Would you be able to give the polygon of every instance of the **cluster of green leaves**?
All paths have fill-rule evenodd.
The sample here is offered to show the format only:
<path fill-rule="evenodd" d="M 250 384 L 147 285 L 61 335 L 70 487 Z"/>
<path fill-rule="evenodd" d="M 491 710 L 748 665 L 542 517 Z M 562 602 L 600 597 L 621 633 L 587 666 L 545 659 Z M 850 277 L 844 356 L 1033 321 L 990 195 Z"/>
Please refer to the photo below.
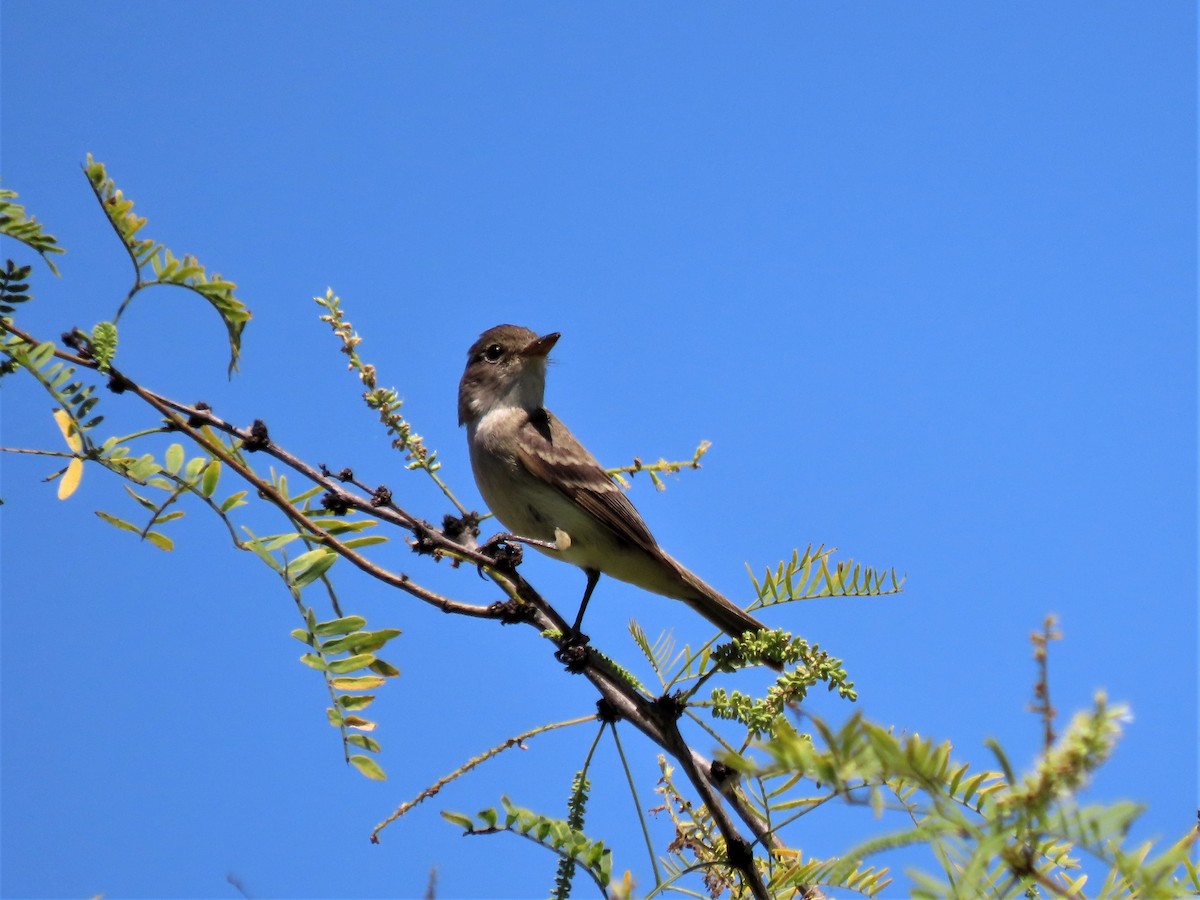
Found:
<path fill-rule="evenodd" d="M 1076 716 L 1061 739 L 1038 758 L 1029 774 L 1018 779 L 999 745 L 989 744 L 1001 767 L 971 774 L 968 764 L 952 762 L 949 742 L 937 743 L 914 734 L 898 735 L 855 714 L 837 731 L 814 718 L 812 735 L 778 722 L 771 738 L 760 745 L 771 761 L 759 764 L 739 754 L 728 754 L 727 763 L 763 783 L 778 778 L 788 790 L 803 780 L 819 786 L 817 794 L 773 804 L 773 812 L 800 817 L 835 798 L 869 806 L 878 817 L 893 811 L 907 824 L 897 830 L 863 842 L 843 854 L 839 863 L 826 869 L 811 862 L 788 870 L 787 883 L 845 884 L 870 856 L 902 847 L 928 845 L 945 870 L 940 876 L 911 870 L 915 897 L 965 896 L 1020 897 L 1039 889 L 1079 897 L 1086 880 L 1075 852 L 1084 850 L 1109 869 L 1100 897 L 1169 897 L 1186 895 L 1200 887 L 1189 854 L 1196 837 L 1195 831 L 1154 859 L 1148 859 L 1150 844 L 1129 851 L 1120 845 L 1141 809 L 1130 803 L 1079 806 L 1074 795 L 1110 754 L 1128 710 L 1112 706 L 1099 694 L 1093 709 Z"/>
<path fill-rule="evenodd" d="M 396 629 L 364 630 L 366 622 L 361 616 L 344 616 L 320 622 L 314 609 L 302 602 L 302 590 L 320 580 L 329 590 L 335 609 L 337 604 L 326 574 L 339 557 L 332 549 L 314 545 L 300 530 L 260 537 L 243 524 L 239 530 L 229 514 L 246 505 L 247 490 L 238 490 L 219 500 L 216 495 L 224 467 L 220 458 L 205 453 L 188 459 L 181 443 L 170 444 L 160 461 L 152 452 L 134 458 L 128 445 L 112 437 L 101 446 L 95 458 L 130 481 L 158 492 L 149 497 L 126 485 L 126 491 L 150 515 L 142 526 L 99 510 L 97 515 L 117 528 L 134 533 L 166 552 L 174 548 L 174 541 L 159 528 L 186 515 L 177 504 L 186 494 L 198 499 L 222 520 L 237 548 L 254 554 L 283 580 L 301 612 L 306 626 L 291 633 L 311 648 L 300 660 L 322 674 L 333 703 L 326 711 L 330 723 L 341 731 L 347 761 L 369 778 L 384 780 L 386 774 L 376 761 L 357 750 L 378 754 L 381 745 L 368 735 L 377 725 L 360 714 L 376 697 L 369 693 L 400 674 L 397 668 L 374 653 L 401 633 Z M 374 519 L 336 516 L 311 503 L 321 490 L 318 486 L 290 496 L 286 477 L 271 472 L 271 484 L 307 515 L 309 523 L 329 534 L 342 537 L 346 547 L 359 548 L 387 541 L 383 535 L 354 535 L 378 524 Z M 240 446 L 206 428 L 206 436 L 239 465 L 249 465 Z M 287 548 L 298 541 L 307 549 L 293 558 L 288 557 Z"/>
<path fill-rule="evenodd" d="M 58 245 L 56 238 L 45 231 L 43 227 L 34 217 L 27 215 L 24 206 L 15 202 L 18 195 L 15 191 L 0 188 L 0 234 L 10 237 L 30 247 L 40 255 L 52 272 L 59 274 L 50 255 L 66 253 L 64 249 Z"/>
<path fill-rule="evenodd" d="M 66 444 L 66 451 L 35 451 L 68 459 L 67 465 L 47 478 L 59 480 L 58 497 L 65 500 L 78 489 L 86 462 L 99 465 L 124 479 L 127 493 L 147 516 L 138 524 L 112 512 L 96 511 L 101 519 L 167 552 L 176 546 L 166 526 L 186 515 L 181 500 L 197 500 L 223 521 L 235 546 L 263 560 L 285 582 L 306 624 L 297 634 L 312 648 L 303 661 L 322 672 L 333 703 L 327 712 L 330 722 L 341 730 L 346 758 L 368 777 L 382 779 L 383 771 L 371 757 L 356 751 L 379 752 L 379 744 L 365 734 L 376 726 L 360 714 L 374 698 L 372 691 L 400 672 L 374 653 L 400 632 L 394 629 L 364 631 L 361 617 L 344 616 L 325 574 L 338 557 L 334 550 L 314 543 L 312 534 L 297 530 L 260 539 L 230 515 L 247 504 L 248 490 L 237 490 L 222 498 L 217 496 L 222 473 L 231 465 L 244 474 L 254 471 L 240 443 L 205 426 L 201 430 L 205 451 L 188 459 L 183 444 L 173 442 L 162 452 L 144 451 L 145 442 L 171 429 L 164 423 L 133 434 L 98 438 L 94 433 L 104 417 L 96 414 L 98 378 L 108 371 L 117 346 L 116 322 L 100 322 L 89 335 L 77 331 L 71 338 L 74 355 L 63 352 L 52 342 L 35 342 L 6 327 L 0 335 L 5 373 L 25 371 L 59 404 L 53 416 Z M 251 314 L 233 294 L 235 284 L 207 274 L 192 256 L 179 259 L 162 244 L 137 236 L 147 221 L 133 212 L 133 204 L 115 185 L 102 164 L 89 157 L 84 171 L 105 213 L 133 261 L 137 276 L 116 317 L 139 291 L 157 283 L 185 287 L 208 300 L 219 311 L 229 333 L 233 368 L 239 352 L 241 331 Z M 383 536 L 355 534 L 378 523 L 373 519 L 341 517 L 312 504 L 318 486 L 290 496 L 285 478 L 271 471 L 268 482 L 305 514 L 307 523 L 329 535 L 346 536 L 342 544 L 353 549 L 385 541 Z M 3 231 L 43 254 L 62 251 L 56 241 L 12 202 L 13 191 L 0 192 Z M 30 267 L 9 263 L 0 273 L 0 313 L 7 317 L 29 300 Z M 327 588 L 336 618 L 322 621 L 300 592 L 318 580 Z M 304 552 L 290 559 L 287 547 L 298 540 L 306 545 Z M 132 385 L 118 378 L 117 387 Z M 330 630 L 350 626 L 346 633 Z"/>
<path fill-rule="evenodd" d="M 334 549 L 314 543 L 314 533 L 296 530 L 265 536 L 254 535 L 247 526 L 241 528 L 250 540 L 234 540 L 240 547 L 254 553 L 283 580 L 303 618 L 305 626 L 290 633 L 310 648 L 299 659 L 322 675 L 332 702 L 326 711 L 329 723 L 341 732 L 346 760 L 366 776 L 379 781 L 387 777 L 377 761 L 356 751 L 363 750 L 376 755 L 381 751 L 380 743 L 368 735 L 378 724 L 359 715 L 377 696 L 363 692 L 376 690 L 401 673 L 395 666 L 375 653 L 401 632 L 397 629 L 365 630 L 366 620 L 358 615 L 343 615 L 328 573 L 340 557 Z M 359 533 L 378 525 L 375 519 L 334 514 L 313 501 L 324 491 L 317 485 L 292 496 L 286 476 L 270 470 L 270 484 L 304 515 L 305 523 L 337 539 L 348 549 L 359 549 L 388 541 L 385 535 Z M 338 618 L 320 622 L 313 607 L 303 600 L 304 589 L 320 584 Z M 289 558 L 288 547 L 298 542 L 305 549 L 297 555 Z"/>
<path fill-rule="evenodd" d="M 396 629 L 365 630 L 366 620 L 360 616 L 348 616 L 319 623 L 313 610 L 307 609 L 305 629 L 292 630 L 291 635 L 311 648 L 301 656 L 301 661 L 325 675 L 334 703 L 326 710 L 330 724 L 342 731 L 347 747 L 347 760 L 369 778 L 382 781 L 387 777 L 375 759 L 362 754 L 349 752 L 350 746 L 378 754 L 381 748 L 369 735 L 378 725 L 359 714 L 375 700 L 376 695 L 368 692 L 383 686 L 388 678 L 400 674 L 395 667 L 378 657 L 375 652 L 401 633 Z"/>
<path fill-rule="evenodd" d="M 109 176 L 104 165 L 88 154 L 84 172 L 104 212 L 129 256 L 135 269 L 135 282 L 118 309 L 112 322 L 117 322 L 136 294 L 152 285 L 167 285 L 185 288 L 206 300 L 219 314 L 227 332 L 230 350 L 229 373 L 236 369 L 240 354 L 242 332 L 251 315 L 250 310 L 235 295 L 236 284 L 215 273 L 210 275 L 194 256 L 188 255 L 178 258 L 167 248 L 152 239 L 137 237 L 147 220 L 133 212 L 134 202 L 126 197 Z M 148 269 L 153 277 L 146 278 Z"/>
<path fill-rule="evenodd" d="M 580 869 L 588 874 L 603 891 L 610 883 L 612 868 L 611 851 L 600 841 L 593 841 L 564 820 L 545 817 L 530 810 L 514 806 L 508 797 L 502 797 L 501 808 L 487 808 L 477 813 L 475 818 L 459 813 L 443 811 L 442 816 L 453 824 L 463 828 L 466 835 L 472 835 L 508 832 L 528 839 L 543 846 L 564 858 L 569 858 Z"/>
<path fill-rule="evenodd" d="M 1100 896 L 1177 896 L 1200 888 L 1190 856 L 1195 832 L 1152 859 L 1149 845 L 1126 849 L 1124 840 L 1141 809 L 1132 804 L 1080 805 L 1074 797 L 1110 755 L 1126 711 L 1109 707 L 1102 696 L 1019 778 L 998 745 L 990 745 L 1000 768 L 976 773 L 950 759 L 950 745 L 895 733 L 855 715 L 837 730 L 814 718 L 811 733 L 800 733 L 786 717 L 819 681 L 850 701 L 856 694 L 841 661 L 780 630 L 748 635 L 721 646 L 678 650 L 668 634 L 653 644 L 634 623 L 633 636 L 673 701 L 684 704 L 686 717 L 726 748 L 725 763 L 744 777 L 729 787 L 781 837 L 793 822 L 838 799 L 903 819 L 904 826 L 828 860 L 804 858 L 798 849 L 775 847 L 755 863 L 776 896 L 789 896 L 817 885 L 875 896 L 890 883 L 887 869 L 866 863 L 870 857 L 895 848 L 928 845 L 941 866 L 942 874 L 910 873 L 920 896 L 1016 896 L 1039 889 L 1070 896 L 1083 893 L 1078 854 L 1086 853 L 1109 867 Z M 175 546 L 166 526 L 184 516 L 182 501 L 200 502 L 224 523 L 236 548 L 252 553 L 282 579 L 303 621 L 291 634 L 306 646 L 301 661 L 322 674 L 330 699 L 326 717 L 341 732 L 346 759 L 368 778 L 383 779 L 374 722 L 362 715 L 397 669 L 377 654 L 400 633 L 396 628 L 367 629 L 364 617 L 343 613 L 329 576 L 341 549 L 354 550 L 385 541 L 384 536 L 364 533 L 378 521 L 324 508 L 319 486 L 291 493 L 284 475 L 259 476 L 239 441 L 205 427 L 190 432 L 202 451 L 189 459 L 182 443 L 172 443 L 161 452 L 138 452 L 168 429 L 163 423 L 131 435 L 98 438 L 96 375 L 108 371 L 117 347 L 116 321 L 138 291 L 157 283 L 183 287 L 205 298 L 219 312 L 228 332 L 233 371 L 249 311 L 234 295 L 235 285 L 205 271 L 198 262 L 138 236 L 145 223 L 99 163 L 89 157 L 84 172 L 135 267 L 135 282 L 111 321 L 67 339 L 75 355 L 17 333 L 9 319 L 28 302 L 31 268 L 10 262 L 0 273 L 1 373 L 26 372 L 53 397 L 66 451 L 33 451 L 69 460 L 56 474 L 64 500 L 78 487 L 85 461 L 118 474 L 147 518 L 140 524 L 100 511 L 101 518 L 165 551 Z M 566 820 L 550 818 L 504 802 L 473 817 L 442 814 L 471 834 L 513 832 L 559 854 L 554 896 L 566 898 L 576 870 L 585 871 L 601 889 L 628 896 L 633 885 L 612 883 L 610 851 L 583 833 L 593 746 L 572 784 Z M 656 889 L 695 893 L 682 879 L 699 868 L 712 895 L 743 888 L 710 810 L 678 791 L 665 757 L 658 790 L 675 832 L 660 869 L 651 849 Z M 821 597 L 873 596 L 898 592 L 904 582 L 895 572 L 830 560 L 832 551 L 810 547 L 753 579 L 758 605 Z M 428 473 L 462 512 L 466 512 L 437 475 L 441 464 L 402 415 L 398 393 L 378 386 L 375 369 L 356 351 L 360 342 L 332 291 L 317 300 L 365 390 L 363 396 L 414 468 Z M 230 471 L 285 503 L 288 530 L 260 537 L 233 516 L 254 498 L 246 489 L 218 496 L 223 473 Z M 767 660 L 792 667 L 759 697 L 715 687 L 707 703 L 693 700 L 707 679 Z M 54 269 L 50 256 L 63 251 L 6 191 L 0 189 L 0 230 L 31 247 Z M 451 780 L 527 737 L 581 720 L 536 728 L 474 759 L 397 811 L 394 819 Z M 610 469 L 614 477 L 646 471 L 661 490 L 660 473 L 699 467 L 706 441 L 691 460 Z M 741 752 L 695 711 L 704 708 L 744 732 Z M 617 667 L 634 689 L 652 699 L 633 674 Z M 615 723 L 609 728 L 633 788 Z M 744 752 L 753 744 L 766 762 Z"/>
<path fill-rule="evenodd" d="M 854 700 L 857 696 L 845 670 L 842 660 L 832 657 L 815 645 L 810 646 L 802 638 L 792 638 L 789 643 L 788 663 L 796 667 L 787 669 L 769 688 L 765 697 L 757 698 L 738 690 L 728 692 L 722 687 L 714 688 L 711 695 L 711 711 L 714 718 L 736 721 L 745 727 L 749 736 L 754 738 L 772 734 L 776 725 L 788 708 L 803 702 L 812 686 L 823 682 L 830 691 L 836 690 L 843 699 Z"/>
<path fill-rule="evenodd" d="M 162 551 L 174 550 L 174 541 L 165 533 L 156 529 L 184 517 L 187 511 L 178 507 L 180 499 L 188 495 L 196 497 L 209 506 L 229 525 L 228 513 L 245 504 L 246 490 L 238 490 L 219 502 L 214 498 L 222 471 L 222 461 L 206 454 L 195 456 L 185 462 L 186 453 L 182 444 L 174 443 L 167 448 L 160 462 L 152 452 L 133 457 L 129 439 L 110 438 L 102 447 L 100 459 L 106 461 L 129 481 L 157 492 L 153 497 L 137 492 L 126 483 L 125 489 L 131 498 L 149 514 L 147 521 L 140 526 L 107 512 L 97 511 L 97 515 L 114 527 L 136 534 Z"/>
<path fill-rule="evenodd" d="M 830 597 L 849 597 L 872 596 L 897 593 L 903 588 L 904 577 L 897 575 L 894 569 L 882 570 L 864 566 L 851 560 L 841 561 L 830 568 L 829 559 L 834 550 L 822 546 L 814 550 L 811 545 L 801 555 L 797 549 L 790 560 L 782 561 L 773 569 L 767 568 L 761 582 L 747 566 L 757 597 L 757 602 L 766 605 L 788 601 Z"/>

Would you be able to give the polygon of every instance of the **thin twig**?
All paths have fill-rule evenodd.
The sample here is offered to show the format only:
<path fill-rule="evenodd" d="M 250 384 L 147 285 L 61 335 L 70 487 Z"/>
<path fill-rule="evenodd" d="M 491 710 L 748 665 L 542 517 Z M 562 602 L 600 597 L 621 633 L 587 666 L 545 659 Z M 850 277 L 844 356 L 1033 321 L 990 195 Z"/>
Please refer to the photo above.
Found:
<path fill-rule="evenodd" d="M 519 746 L 533 737 L 557 729 L 594 721 L 597 717 L 594 714 L 577 718 L 541 726 L 509 738 L 474 758 L 432 784 L 411 800 L 403 803 L 390 815 L 375 826 L 370 836 L 373 843 L 378 835 L 382 830 L 425 800 L 434 796 L 445 786 L 490 759 L 515 746 Z"/>
<path fill-rule="evenodd" d="M 626 719 L 679 763 L 734 856 L 728 863 L 740 872 L 745 885 L 758 900 L 769 896 L 748 845 L 724 806 L 724 799 L 752 832 L 756 841 L 771 849 L 782 845 L 778 838 L 740 794 L 717 783 L 709 760 L 689 747 L 678 728 L 678 722 L 634 688 L 618 670 L 598 653 L 589 653 L 579 668 L 620 717 Z M 448 612 L 493 619 L 499 614 L 492 608 L 463 603 L 433 592 L 412 582 L 407 575 L 392 572 L 376 565 L 315 524 L 270 482 L 264 479 L 244 462 L 239 447 L 229 448 L 189 422 L 197 422 L 245 443 L 253 435 L 218 418 L 209 410 L 189 407 L 147 389 L 112 369 L 125 387 L 165 417 L 172 429 L 181 432 L 215 458 L 220 459 L 269 502 L 283 512 L 307 538 L 334 551 L 371 576 Z M 401 509 L 373 505 L 372 500 L 349 490 L 335 478 L 295 457 L 270 440 L 261 450 L 318 485 L 336 493 L 347 505 L 417 534 L 432 549 L 484 568 L 495 581 L 529 606 L 526 623 L 540 631 L 558 632 L 555 643 L 563 648 L 569 625 L 516 570 L 496 568 L 493 558 L 456 542 Z M 55 356 L 94 371 L 98 367 L 94 361 L 55 348 Z M 36 341 L 9 322 L 0 320 L 0 327 L 35 345 Z M 817 887 L 807 886 L 803 895 L 810 898 L 824 897 Z"/>

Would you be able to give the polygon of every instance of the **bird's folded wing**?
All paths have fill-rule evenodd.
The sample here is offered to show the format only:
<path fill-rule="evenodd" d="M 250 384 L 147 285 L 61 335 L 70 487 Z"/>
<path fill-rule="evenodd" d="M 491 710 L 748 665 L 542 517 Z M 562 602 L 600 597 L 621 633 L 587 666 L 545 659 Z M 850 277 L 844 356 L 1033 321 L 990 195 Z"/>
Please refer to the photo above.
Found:
<path fill-rule="evenodd" d="M 518 447 L 518 459 L 531 474 L 559 491 L 609 529 L 621 539 L 652 553 L 660 553 L 654 538 L 637 511 L 619 487 L 604 471 L 598 462 L 556 417 L 546 410 L 531 414 L 528 422 L 522 427 Z"/>

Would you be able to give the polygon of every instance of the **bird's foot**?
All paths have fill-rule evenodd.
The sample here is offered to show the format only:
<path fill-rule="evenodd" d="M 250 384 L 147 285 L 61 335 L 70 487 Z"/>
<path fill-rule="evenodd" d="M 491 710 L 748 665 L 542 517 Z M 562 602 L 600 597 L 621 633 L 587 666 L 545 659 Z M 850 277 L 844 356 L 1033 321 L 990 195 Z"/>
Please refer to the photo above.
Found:
<path fill-rule="evenodd" d="M 590 640 L 588 636 L 577 630 L 572 630 L 563 635 L 559 648 L 555 653 L 555 657 L 569 672 L 576 673 L 582 672 L 589 658 L 588 644 Z"/>
<path fill-rule="evenodd" d="M 494 535 L 478 548 L 479 553 L 489 558 L 495 567 L 508 570 L 514 570 L 523 560 L 523 550 L 519 543 L 521 539 L 512 534 L 502 532 Z M 478 564 L 476 573 L 483 579 L 483 564 Z"/>
<path fill-rule="evenodd" d="M 532 606 L 517 599 L 511 599 L 507 601 L 494 603 L 489 606 L 489 613 L 494 617 L 500 619 L 501 624 L 507 625 L 532 621 L 534 615 Z"/>

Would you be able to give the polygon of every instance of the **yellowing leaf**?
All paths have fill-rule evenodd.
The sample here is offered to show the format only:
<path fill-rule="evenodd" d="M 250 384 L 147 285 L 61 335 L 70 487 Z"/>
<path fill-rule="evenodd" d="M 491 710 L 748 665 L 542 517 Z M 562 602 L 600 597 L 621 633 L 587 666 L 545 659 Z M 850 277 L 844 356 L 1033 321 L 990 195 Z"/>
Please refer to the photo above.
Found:
<path fill-rule="evenodd" d="M 371 690 L 384 685 L 387 681 L 383 677 L 375 676 L 360 676 L 358 677 L 341 677 L 331 679 L 331 685 L 335 690 L 344 691 Z M 300 632 L 306 635 L 300 640 L 307 640 L 307 632 Z"/>
<path fill-rule="evenodd" d="M 74 452 L 79 453 L 83 448 L 83 443 L 73 423 L 71 418 L 62 408 L 53 410 L 53 416 L 69 448 Z"/>
<path fill-rule="evenodd" d="M 83 462 L 79 459 L 72 459 L 68 465 L 65 473 L 59 481 L 57 496 L 61 501 L 69 498 L 76 490 L 80 482 L 83 472 Z M 78 442 L 78 436 L 74 439 Z"/>
<path fill-rule="evenodd" d="M 151 531 L 146 533 L 145 539 L 155 546 L 162 550 L 167 551 L 173 550 L 174 544 L 172 539 L 158 532 Z"/>

